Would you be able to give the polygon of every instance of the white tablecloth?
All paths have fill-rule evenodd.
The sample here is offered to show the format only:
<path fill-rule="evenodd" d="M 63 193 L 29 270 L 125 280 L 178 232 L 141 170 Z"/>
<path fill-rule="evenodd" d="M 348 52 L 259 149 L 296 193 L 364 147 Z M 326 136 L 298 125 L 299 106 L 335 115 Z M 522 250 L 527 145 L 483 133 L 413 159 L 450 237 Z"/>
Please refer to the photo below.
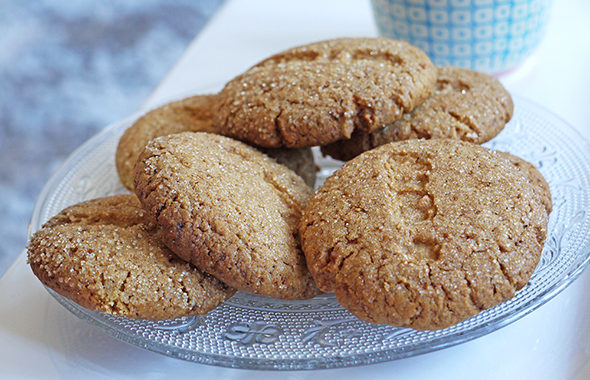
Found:
<path fill-rule="evenodd" d="M 0 280 L 0 378 L 152 378 L 190 376 L 194 377 L 256 379 L 282 377 L 295 379 L 320 377 L 330 379 L 382 378 L 415 379 L 590 379 L 590 271 L 586 271 L 578 280 L 551 301 L 513 324 L 478 339 L 447 349 L 407 359 L 367 366 L 331 370 L 288 372 L 238 370 L 195 364 L 153 353 L 119 342 L 74 317 L 51 298 L 27 267 L 25 255 L 21 254 L 18 259 Z M 288 47 L 322 39 L 345 36 L 375 36 L 376 31 L 368 1 L 304 0 L 288 2 L 265 0 L 230 0 L 196 38 L 176 65 L 145 102 L 145 109 L 194 90 L 215 88 L 264 57 Z M 546 38 L 531 58 L 519 68 L 500 78 L 512 93 L 531 99 L 559 115 L 590 140 L 590 3 L 585 0 L 555 1 Z"/>

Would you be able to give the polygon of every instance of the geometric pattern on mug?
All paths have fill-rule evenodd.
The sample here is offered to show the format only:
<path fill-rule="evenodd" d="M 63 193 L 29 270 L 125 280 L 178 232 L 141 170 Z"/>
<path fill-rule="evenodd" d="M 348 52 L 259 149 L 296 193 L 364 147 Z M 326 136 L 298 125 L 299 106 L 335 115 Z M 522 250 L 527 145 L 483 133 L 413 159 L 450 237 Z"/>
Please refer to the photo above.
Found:
<path fill-rule="evenodd" d="M 538 43 L 543 32 L 547 19 L 550 0 L 372 0 L 375 19 L 381 35 L 407 41 L 425 51 L 437 65 L 447 64 L 491 72 L 502 70 L 526 57 Z"/>

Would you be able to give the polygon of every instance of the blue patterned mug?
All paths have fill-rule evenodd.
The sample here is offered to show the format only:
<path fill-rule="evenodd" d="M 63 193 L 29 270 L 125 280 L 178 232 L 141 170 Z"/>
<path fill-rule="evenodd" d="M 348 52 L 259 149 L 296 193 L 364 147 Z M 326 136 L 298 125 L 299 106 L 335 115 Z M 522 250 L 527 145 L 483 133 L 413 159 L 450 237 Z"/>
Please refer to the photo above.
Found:
<path fill-rule="evenodd" d="M 372 0 L 374 15 L 380 34 L 390 38 L 404 40 L 424 50 L 437 65 L 453 65 L 493 73 L 501 72 L 512 68 L 526 58 L 539 43 L 548 19 L 550 0 Z"/>

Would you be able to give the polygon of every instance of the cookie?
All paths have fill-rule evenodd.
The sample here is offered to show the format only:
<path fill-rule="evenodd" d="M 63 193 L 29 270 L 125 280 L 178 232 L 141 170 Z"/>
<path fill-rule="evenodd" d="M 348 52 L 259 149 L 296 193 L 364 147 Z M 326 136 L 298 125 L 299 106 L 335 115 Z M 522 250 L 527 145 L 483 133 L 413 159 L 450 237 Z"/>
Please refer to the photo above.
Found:
<path fill-rule="evenodd" d="M 216 129 L 212 125 L 212 117 L 217 108 L 217 95 L 209 94 L 194 96 L 166 104 L 147 113 L 141 117 L 124 132 L 117 147 L 115 158 L 117 172 L 121 182 L 127 189 L 133 191 L 133 169 L 139 155 L 149 141 L 157 137 L 183 132 L 208 132 L 215 133 Z M 299 149 L 263 149 L 264 153 L 274 158 L 280 163 L 290 168 L 300 175 L 310 186 L 314 187 L 316 176 L 316 169 L 312 153 L 308 147 Z"/>
<path fill-rule="evenodd" d="M 264 147 L 300 147 L 321 145 L 345 138 L 349 138 L 355 129 L 367 133 L 392 123 L 421 103 L 432 93 L 436 79 L 436 69 L 426 55 L 420 50 L 404 42 L 380 38 L 341 38 L 297 47 L 275 55 L 261 62 L 227 83 L 220 93 L 219 112 L 214 115 L 214 123 L 223 134 Z"/>
<path fill-rule="evenodd" d="M 347 163 L 330 177 L 316 192 L 306 207 L 300 226 L 300 236 L 309 269 L 321 290 L 335 293 L 339 302 L 360 319 L 370 322 L 424 330 L 445 328 L 509 299 L 527 283 L 539 261 L 547 231 L 547 212 L 536 196 L 534 188 L 517 167 L 495 152 L 480 146 L 456 140 L 435 139 L 431 140 L 411 140 L 387 144 L 362 154 Z"/>
<path fill-rule="evenodd" d="M 69 207 L 51 219 L 38 231 L 34 234 L 28 246 L 28 261 L 34 273 L 46 286 L 86 308 L 124 317 L 157 320 L 207 313 L 233 295 L 235 291 L 211 276 L 203 273 L 192 265 L 177 258 L 156 236 L 156 227 L 147 218 L 137 198 L 130 193 L 92 200 Z"/>
<path fill-rule="evenodd" d="M 380 130 L 370 133 L 354 132 L 350 139 L 333 143 L 320 148 L 324 154 L 340 160 L 346 161 L 365 151 L 390 142 L 411 139 L 452 138 L 479 144 L 486 142 L 500 133 L 513 114 L 513 104 L 510 94 L 497 79 L 487 74 L 456 67 L 437 67 L 438 77 L 434 93 L 423 103 L 410 113 L 404 114 L 402 118 Z"/>
<path fill-rule="evenodd" d="M 524 174 L 527 179 L 533 186 L 539 200 L 545 208 L 548 215 L 552 210 L 552 197 L 549 185 L 544 177 L 533 164 L 519 157 L 507 152 L 497 152 L 506 158 Z"/>
<path fill-rule="evenodd" d="M 119 141 L 115 159 L 117 171 L 122 184 L 129 190 L 133 190 L 133 170 L 136 160 L 148 141 L 160 136 L 188 131 L 214 132 L 212 125 L 212 117 L 216 107 L 217 95 L 207 94 L 209 95 L 197 95 L 166 104 L 151 111 L 142 116 L 129 128 L 125 131 Z"/>
<path fill-rule="evenodd" d="M 144 207 L 159 226 L 161 239 L 180 257 L 235 288 L 270 297 L 293 299 L 314 297 L 318 291 L 306 267 L 304 255 L 301 251 L 297 232 L 300 215 L 313 191 L 299 176 L 252 147 L 233 139 L 214 134 L 186 132 L 153 139 L 141 155 L 135 168 L 135 191 Z"/>

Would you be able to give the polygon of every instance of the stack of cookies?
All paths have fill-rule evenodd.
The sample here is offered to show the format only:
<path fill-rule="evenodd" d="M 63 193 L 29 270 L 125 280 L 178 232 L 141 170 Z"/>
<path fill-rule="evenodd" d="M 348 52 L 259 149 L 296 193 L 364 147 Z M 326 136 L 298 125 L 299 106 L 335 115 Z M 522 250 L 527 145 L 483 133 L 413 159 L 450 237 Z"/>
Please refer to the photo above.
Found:
<path fill-rule="evenodd" d="M 334 292 L 340 304 L 363 321 L 420 329 L 443 329 L 507 300 L 528 282 L 541 256 L 552 198 L 544 178 L 531 164 L 515 156 L 478 146 L 496 136 L 510 119 L 514 108 L 509 94 L 494 77 L 464 69 L 434 66 L 422 51 L 403 42 L 379 38 L 343 38 L 294 48 L 267 58 L 226 84 L 218 94 L 198 95 L 165 105 L 144 115 L 123 134 L 116 152 L 117 171 L 124 186 L 135 193 L 94 200 L 67 208 L 48 222 L 32 238 L 28 248 L 31 268 L 43 283 L 85 307 L 131 318 L 160 319 L 207 313 L 239 290 L 282 299 L 306 299 L 323 292 Z M 318 146 L 323 153 L 346 163 L 313 192 L 316 170 L 311 149 Z"/>

